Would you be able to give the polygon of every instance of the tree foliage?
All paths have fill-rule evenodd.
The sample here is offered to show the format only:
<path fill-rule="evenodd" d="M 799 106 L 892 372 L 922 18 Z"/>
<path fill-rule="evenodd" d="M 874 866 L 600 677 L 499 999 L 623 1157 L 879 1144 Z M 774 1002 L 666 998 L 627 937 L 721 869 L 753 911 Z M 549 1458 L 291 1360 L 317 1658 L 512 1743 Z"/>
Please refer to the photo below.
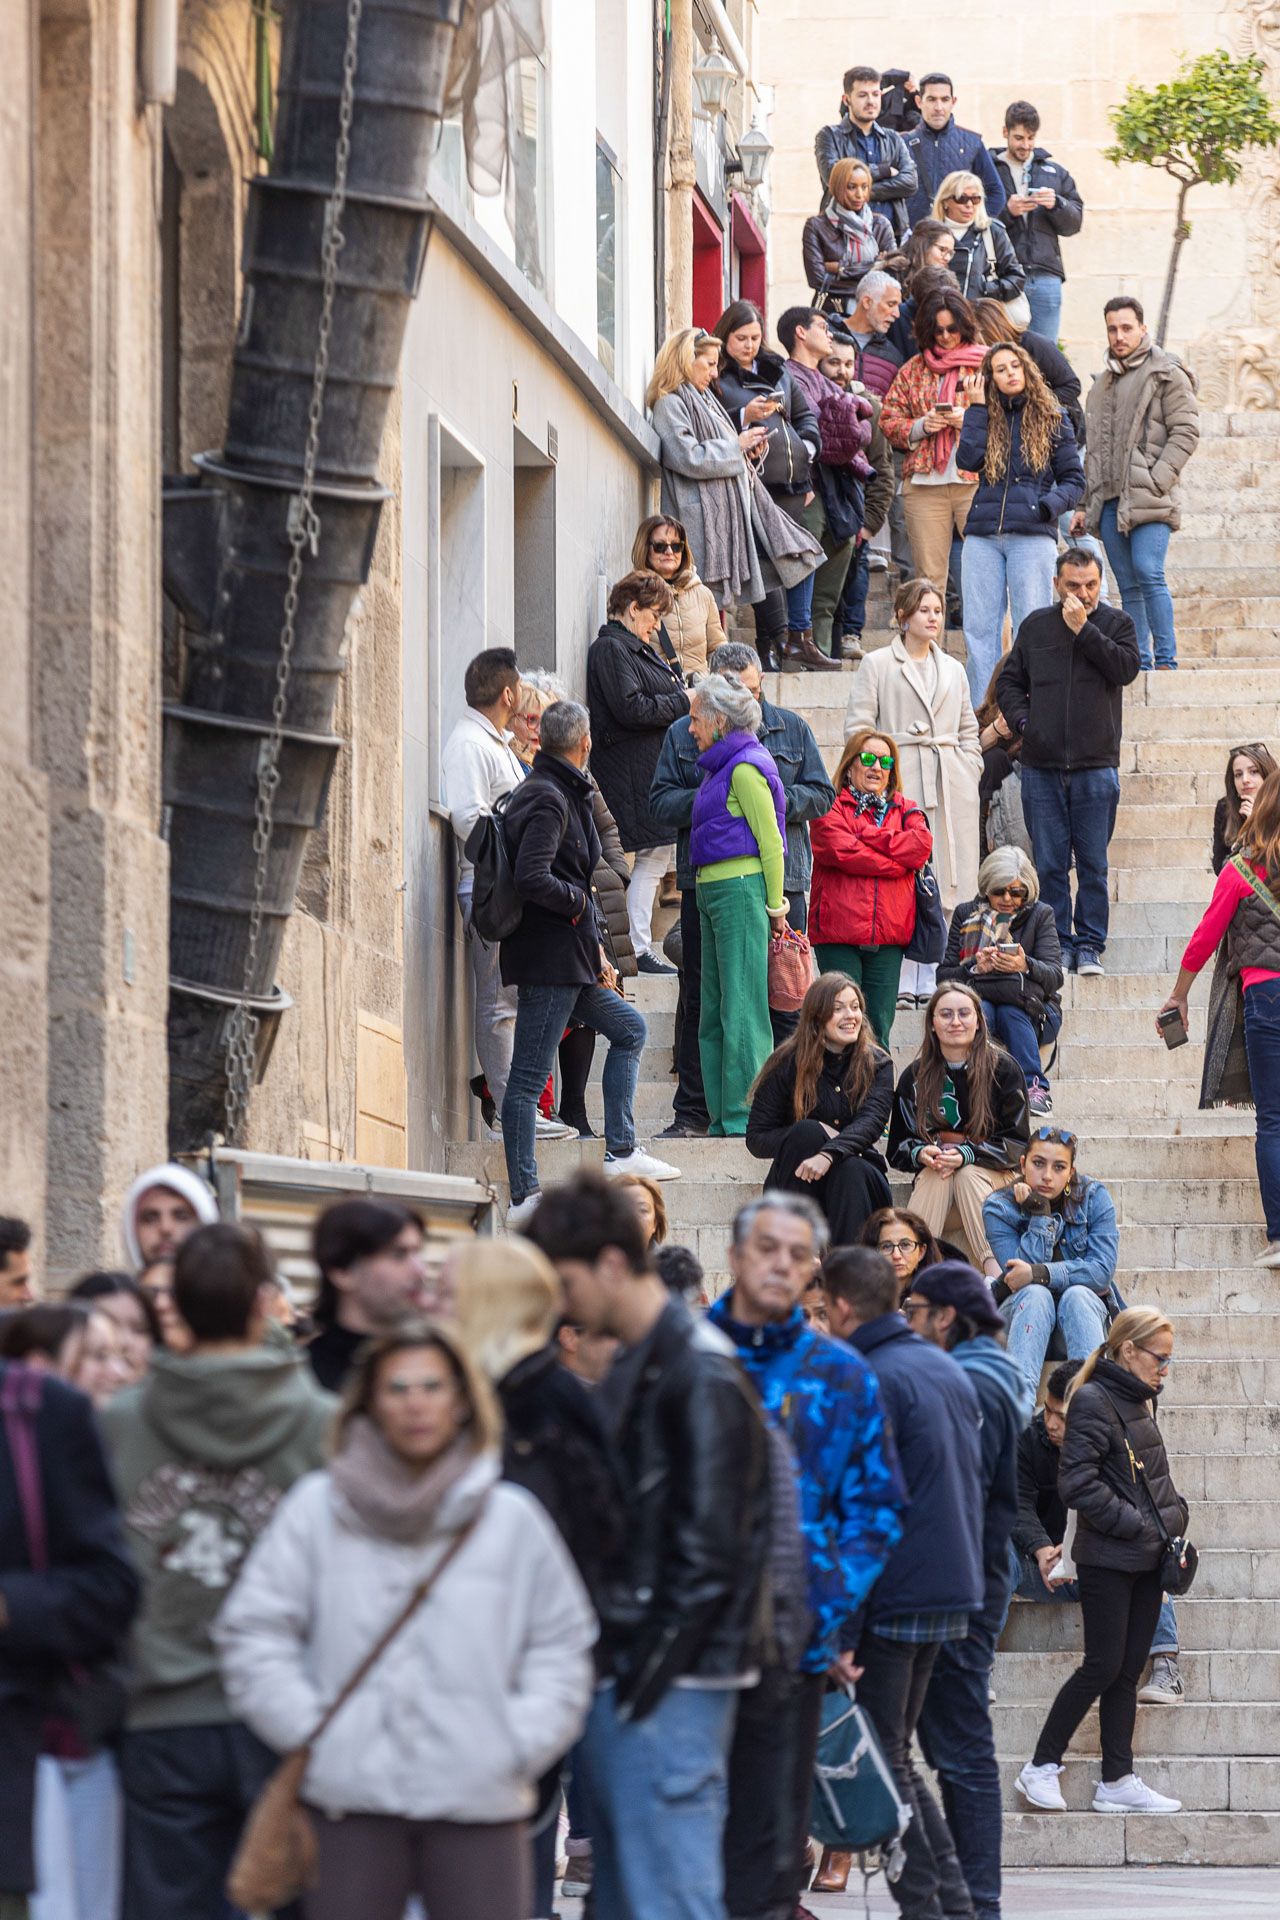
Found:
<path fill-rule="evenodd" d="M 1264 65 L 1256 54 L 1238 60 L 1221 48 L 1184 62 L 1175 77 L 1150 89 L 1133 83 L 1110 115 L 1117 138 L 1104 152 L 1112 163 L 1131 162 L 1165 170 L 1185 185 L 1233 183 L 1241 171 L 1241 152 L 1248 146 L 1271 146 L 1280 141 L 1280 131 L 1262 84 Z"/>

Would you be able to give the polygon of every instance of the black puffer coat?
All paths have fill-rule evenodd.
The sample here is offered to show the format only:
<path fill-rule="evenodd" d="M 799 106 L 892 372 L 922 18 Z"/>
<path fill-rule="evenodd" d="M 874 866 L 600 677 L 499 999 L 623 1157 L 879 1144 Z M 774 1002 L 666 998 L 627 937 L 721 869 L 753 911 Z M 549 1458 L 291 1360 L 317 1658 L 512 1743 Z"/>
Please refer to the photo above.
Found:
<path fill-rule="evenodd" d="M 548 1345 L 520 1361 L 496 1384 L 503 1415 L 503 1478 L 525 1488 L 539 1500 L 560 1532 L 591 1595 L 599 1591 L 607 1566 L 622 1546 L 620 1488 L 610 1448 L 589 1391 L 560 1362 L 557 1348 Z"/>
<path fill-rule="evenodd" d="M 627 900 L 630 873 L 616 823 L 597 782 L 593 782 L 592 805 L 594 821 L 601 845 L 601 856 L 594 870 L 592 888 L 600 922 L 606 934 L 605 945 L 619 974 L 624 977 L 635 977 L 638 971 L 634 950 L 630 939 Z"/>
<path fill-rule="evenodd" d="M 1126 1436 L 1170 1535 L 1185 1532 L 1189 1511 L 1174 1487 L 1165 1447 L 1153 1412 L 1149 1390 L 1136 1376 L 1102 1356 L 1097 1362 L 1092 1377 L 1074 1393 L 1070 1402 L 1059 1470 L 1059 1491 L 1064 1505 L 1077 1510 L 1078 1522 L 1073 1552 L 1076 1564 L 1136 1573 L 1154 1570 L 1163 1550 L 1163 1541 L 1140 1483 L 1136 1480 L 1125 1444 Z"/>
<path fill-rule="evenodd" d="M 587 653 L 587 695 L 592 737 L 591 770 L 616 821 L 622 847 L 629 852 L 669 844 L 672 835 L 649 814 L 649 793 L 665 736 L 672 723 L 689 712 L 689 697 L 679 672 L 663 656 L 618 621 L 607 621 Z"/>

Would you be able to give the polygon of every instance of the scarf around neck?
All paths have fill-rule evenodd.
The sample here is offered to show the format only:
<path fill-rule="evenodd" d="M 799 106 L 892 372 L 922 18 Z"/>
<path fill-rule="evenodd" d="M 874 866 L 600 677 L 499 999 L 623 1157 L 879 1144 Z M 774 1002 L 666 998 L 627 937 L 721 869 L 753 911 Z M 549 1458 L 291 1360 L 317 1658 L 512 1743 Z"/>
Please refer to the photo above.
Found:
<path fill-rule="evenodd" d="M 981 343 L 961 344 L 945 349 L 929 348 L 924 351 L 923 357 L 928 369 L 940 377 L 936 405 L 954 404 L 958 390 L 961 374 L 981 366 L 987 350 Z M 934 470 L 941 473 L 947 468 L 958 440 L 958 430 L 949 427 L 930 437 L 930 449 Z"/>
<path fill-rule="evenodd" d="M 861 213 L 842 207 L 832 198 L 827 203 L 824 214 L 841 236 L 843 251 L 841 274 L 846 275 L 851 268 L 874 261 L 878 256 L 879 249 L 874 234 L 871 202 Z"/>
<path fill-rule="evenodd" d="M 698 485 L 703 521 L 703 549 L 699 557 L 704 578 L 732 600 L 756 570 L 740 476 L 699 479 Z M 705 443 L 731 439 L 736 444 L 737 436 L 727 414 L 711 392 L 704 393 L 688 381 L 678 389 L 698 437 Z"/>
<path fill-rule="evenodd" d="M 367 1415 L 357 1415 L 347 1426 L 341 1447 L 330 1468 L 331 1481 L 358 1523 L 370 1534 L 406 1545 L 426 1540 L 436 1524 L 443 1503 L 477 1458 L 474 1440 L 464 1432 L 424 1470 L 416 1470 L 393 1451 L 371 1419 Z"/>

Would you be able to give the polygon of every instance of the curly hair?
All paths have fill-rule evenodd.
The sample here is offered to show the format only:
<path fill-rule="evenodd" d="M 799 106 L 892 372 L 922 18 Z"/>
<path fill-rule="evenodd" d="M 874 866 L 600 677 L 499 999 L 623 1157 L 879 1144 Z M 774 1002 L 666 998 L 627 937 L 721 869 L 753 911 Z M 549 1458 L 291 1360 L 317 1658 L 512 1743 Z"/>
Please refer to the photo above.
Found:
<path fill-rule="evenodd" d="M 1054 447 L 1061 431 L 1062 409 L 1029 353 L 1014 343 L 1000 343 L 989 348 L 982 363 L 981 374 L 987 396 L 988 432 L 982 477 L 990 485 L 998 485 L 1007 472 L 1011 441 L 1010 411 L 999 402 L 999 392 L 994 383 L 993 362 L 997 354 L 1012 354 L 1024 370 L 1025 402 L 1022 413 L 1021 444 L 1024 459 L 1035 473 L 1044 473 L 1049 467 Z"/>

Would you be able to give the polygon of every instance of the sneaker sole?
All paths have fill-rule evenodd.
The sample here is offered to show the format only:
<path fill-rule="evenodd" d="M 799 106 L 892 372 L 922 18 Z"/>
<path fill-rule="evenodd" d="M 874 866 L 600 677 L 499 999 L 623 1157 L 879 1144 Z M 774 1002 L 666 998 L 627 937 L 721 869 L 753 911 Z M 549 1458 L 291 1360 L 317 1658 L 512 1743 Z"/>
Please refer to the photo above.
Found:
<path fill-rule="evenodd" d="M 1185 1696 L 1164 1691 L 1142 1690 L 1137 1694 L 1137 1700 L 1141 1704 L 1179 1705 L 1183 1703 Z"/>
<path fill-rule="evenodd" d="M 1180 1803 L 1174 1807 L 1157 1809 L 1147 1806 L 1130 1806 L 1106 1802 L 1100 1803 L 1096 1800 L 1091 1803 L 1091 1810 L 1104 1814 L 1130 1814 L 1165 1815 L 1178 1813 L 1183 1810 Z"/>

